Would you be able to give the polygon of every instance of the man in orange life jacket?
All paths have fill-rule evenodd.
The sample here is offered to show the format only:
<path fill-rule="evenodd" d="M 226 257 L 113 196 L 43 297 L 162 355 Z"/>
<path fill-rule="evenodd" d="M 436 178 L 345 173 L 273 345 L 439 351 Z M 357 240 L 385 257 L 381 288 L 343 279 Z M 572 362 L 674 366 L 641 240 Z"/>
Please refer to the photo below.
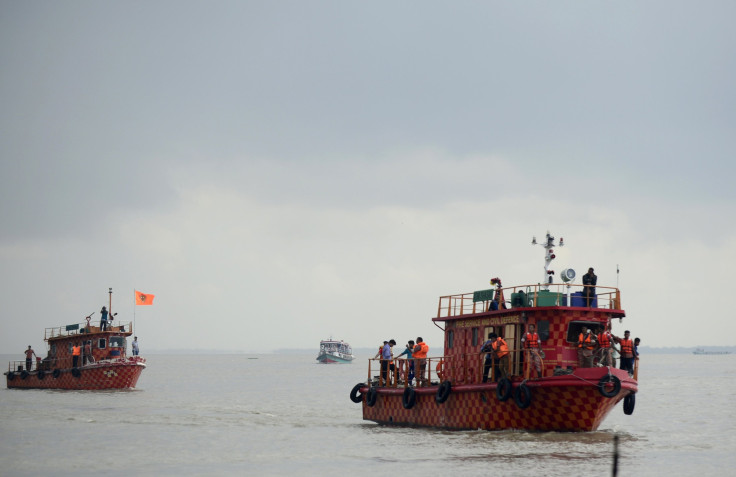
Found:
<path fill-rule="evenodd" d="M 415 360 L 415 369 L 417 384 L 419 386 L 425 386 L 429 382 L 426 375 L 426 359 L 429 348 L 428 346 L 421 337 L 417 337 L 415 346 L 412 354 Z"/>
<path fill-rule="evenodd" d="M 495 333 L 490 333 L 489 338 L 493 341 L 492 348 L 495 355 L 498 359 L 498 367 L 497 365 L 498 372 L 496 378 L 497 381 L 502 378 L 508 378 L 509 362 L 509 350 L 507 344 L 504 339 L 499 336 Z"/>
<path fill-rule="evenodd" d="M 630 331 L 626 330 L 624 334 L 624 338 L 615 338 L 620 345 L 621 349 L 620 365 L 620 369 L 627 370 L 627 371 L 631 377 L 634 373 L 634 346 L 633 342 L 630 338 Z"/>
<path fill-rule="evenodd" d="M 77 367 L 78 366 L 79 358 L 81 354 L 81 347 L 79 344 L 75 344 L 72 348 L 73 360 L 73 367 Z"/>
<path fill-rule="evenodd" d="M 535 331 L 535 325 L 531 323 L 528 327 L 528 331 L 522 339 L 524 348 L 526 351 L 526 355 L 528 366 L 533 367 L 537 374 L 537 377 L 542 377 L 541 367 L 542 361 L 540 341 L 538 334 Z"/>
<path fill-rule="evenodd" d="M 613 350 L 614 338 L 610 331 L 610 322 L 603 331 L 601 331 L 597 336 L 599 351 L 599 364 L 603 366 L 615 366 L 612 353 Z"/>
<path fill-rule="evenodd" d="M 595 347 L 597 341 L 595 337 L 587 327 L 583 327 L 578 340 L 579 367 L 593 367 L 593 350 Z"/>

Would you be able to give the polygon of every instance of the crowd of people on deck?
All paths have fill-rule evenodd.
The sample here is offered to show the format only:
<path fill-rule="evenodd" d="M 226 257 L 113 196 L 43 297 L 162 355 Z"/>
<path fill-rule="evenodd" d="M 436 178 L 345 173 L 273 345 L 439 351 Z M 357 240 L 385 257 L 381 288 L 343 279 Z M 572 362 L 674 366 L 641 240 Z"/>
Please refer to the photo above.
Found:
<path fill-rule="evenodd" d="M 610 323 L 607 328 L 596 334 L 589 327 L 583 327 L 577 341 L 578 349 L 578 367 L 610 366 L 615 367 L 614 351 L 619 354 L 619 368 L 627 371 L 630 376 L 634 376 L 634 365 L 639 356 L 638 347 L 640 343 L 640 338 L 631 339 L 629 330 L 625 330 L 623 338 L 611 334 Z"/>
<path fill-rule="evenodd" d="M 430 347 L 423 341 L 422 337 L 417 337 L 415 341 L 410 339 L 405 346 L 405 350 L 394 358 L 393 349 L 397 342 L 393 339 L 383 342 L 383 346 L 380 346 L 374 359 L 380 359 L 381 367 L 380 379 L 382 383 L 390 383 L 393 379 L 400 383 L 407 383 L 412 386 L 416 378 L 416 386 L 426 386 L 430 384 L 429 378 L 427 372 L 427 353 Z M 398 372 L 396 366 L 397 362 L 399 365 Z M 400 358 L 405 355 L 407 358 Z"/>
<path fill-rule="evenodd" d="M 630 376 L 634 376 L 634 364 L 638 357 L 639 338 L 631 339 L 629 330 L 624 331 L 624 338 L 611 334 L 610 324 L 596 335 L 591 328 L 583 326 L 577 341 L 579 367 L 616 366 L 615 352 L 619 354 L 620 369 L 626 370 Z M 430 383 L 426 367 L 429 347 L 420 336 L 415 340 L 408 340 L 404 350 L 398 356 L 394 356 L 393 347 L 397 344 L 394 339 L 387 340 L 379 347 L 374 359 L 380 359 L 380 379 L 382 383 L 392 383 L 413 385 L 416 378 L 416 386 L 426 386 Z M 482 383 L 488 382 L 491 367 L 494 371 L 495 381 L 509 377 L 510 352 L 507 342 L 495 332 L 490 332 L 487 340 L 481 347 L 480 354 L 484 355 Z M 522 338 L 523 347 L 529 368 L 530 377 L 543 377 L 542 364 L 545 354 L 541 346 L 541 341 L 534 324 L 530 324 Z"/>

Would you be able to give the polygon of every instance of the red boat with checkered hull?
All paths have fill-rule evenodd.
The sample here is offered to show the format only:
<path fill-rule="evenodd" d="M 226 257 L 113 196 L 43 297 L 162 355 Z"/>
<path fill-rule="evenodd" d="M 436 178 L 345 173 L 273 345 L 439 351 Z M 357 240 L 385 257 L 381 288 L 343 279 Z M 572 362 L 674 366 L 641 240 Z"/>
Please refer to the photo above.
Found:
<path fill-rule="evenodd" d="M 518 429 L 540 431 L 592 431 L 597 429 L 612 409 L 621 401 L 626 414 L 633 413 L 637 389 L 636 368 L 631 376 L 627 370 L 615 368 L 611 348 L 587 349 L 581 345 L 579 337 L 585 327 L 596 333 L 609 329 L 611 320 L 624 318 L 619 289 L 573 284 L 574 270 L 563 270 L 563 284 L 554 284 L 548 265 L 554 259 L 552 235 L 547 233 L 545 283 L 504 288 L 498 278 L 491 279 L 492 289 L 441 297 L 437 315 L 431 320 L 444 330 L 444 349 L 441 355 L 413 361 L 418 385 L 411 382 L 408 366 L 397 366 L 395 371 L 381 370 L 380 360 L 369 360 L 368 382 L 356 384 L 349 395 L 353 401 L 362 405 L 364 419 L 383 424 L 421 426 L 451 429 L 482 429 L 487 430 Z M 499 361 L 494 354 L 480 351 L 491 332 L 503 338 L 509 348 L 508 358 Z M 523 347 L 529 325 L 535 325 L 540 347 L 538 352 Z"/>
<path fill-rule="evenodd" d="M 126 356 L 127 340 L 132 334 L 131 323 L 108 321 L 95 327 L 89 323 L 93 315 L 89 315 L 84 323 L 79 323 L 46 329 L 44 338 L 48 346 L 47 358 L 37 357 L 35 363 L 27 361 L 11 361 L 6 374 L 7 388 L 32 389 L 58 389 L 81 390 L 122 389 L 134 388 L 146 364 L 146 360 L 139 356 Z M 73 355 L 76 347 L 79 355 Z"/>

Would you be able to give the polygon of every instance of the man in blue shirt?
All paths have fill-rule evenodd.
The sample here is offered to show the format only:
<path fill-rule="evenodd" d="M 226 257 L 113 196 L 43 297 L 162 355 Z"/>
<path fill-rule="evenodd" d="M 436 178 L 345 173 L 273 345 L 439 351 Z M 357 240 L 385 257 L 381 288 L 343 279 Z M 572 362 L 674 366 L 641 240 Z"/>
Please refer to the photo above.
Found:
<path fill-rule="evenodd" d="M 404 355 L 407 355 L 407 359 L 401 361 L 402 375 L 405 376 L 406 381 L 410 386 L 414 377 L 414 361 L 412 353 L 415 343 L 413 340 L 409 340 L 405 350 L 396 358 L 399 358 Z M 408 364 L 408 376 L 407 374 L 407 362 Z"/>
<path fill-rule="evenodd" d="M 388 384 L 388 375 L 389 365 L 390 365 L 392 372 L 395 368 L 392 361 L 393 357 L 392 351 L 391 347 L 396 344 L 395 340 L 391 339 L 387 344 L 385 344 L 382 350 L 381 363 L 381 373 L 384 384 Z"/>

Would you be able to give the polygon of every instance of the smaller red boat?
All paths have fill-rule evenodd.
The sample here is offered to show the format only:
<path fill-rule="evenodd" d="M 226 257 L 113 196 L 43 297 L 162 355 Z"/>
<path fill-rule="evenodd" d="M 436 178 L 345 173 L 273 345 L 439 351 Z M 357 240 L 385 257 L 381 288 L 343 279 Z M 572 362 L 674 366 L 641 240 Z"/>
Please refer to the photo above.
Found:
<path fill-rule="evenodd" d="M 45 329 L 44 339 L 48 344 L 47 358 L 37 357 L 35 363 L 29 360 L 19 361 L 11 361 L 6 374 L 7 388 L 91 390 L 134 388 L 146 364 L 146 360 L 140 356 L 126 356 L 127 338 L 133 334 L 130 322 L 107 321 L 104 327 L 91 325 L 91 313 L 84 323 L 78 323 Z M 115 318 L 111 312 L 110 317 Z"/>

